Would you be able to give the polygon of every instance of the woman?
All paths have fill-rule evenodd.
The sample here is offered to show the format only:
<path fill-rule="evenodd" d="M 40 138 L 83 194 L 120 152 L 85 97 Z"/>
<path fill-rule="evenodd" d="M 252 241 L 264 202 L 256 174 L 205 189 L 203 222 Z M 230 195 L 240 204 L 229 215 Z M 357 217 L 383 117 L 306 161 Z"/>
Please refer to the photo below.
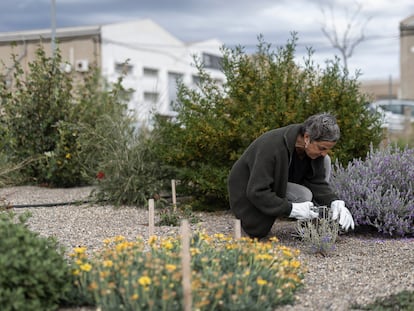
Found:
<path fill-rule="evenodd" d="M 333 213 L 333 219 L 339 219 L 339 223 L 344 230 L 355 227 L 352 216 L 346 207 L 344 201 L 340 200 L 332 190 L 328 183 L 330 164 L 328 153 L 335 145 L 340 136 L 340 130 L 333 115 L 326 113 L 310 116 L 303 124 L 294 124 L 267 132 L 256 139 L 245 151 L 232 167 L 228 180 L 230 207 L 236 217 L 240 219 L 243 230 L 251 237 L 263 238 L 268 234 L 276 218 L 284 216 L 303 220 L 317 218 L 318 214 L 314 209 L 314 203 L 318 205 L 330 205 Z"/>

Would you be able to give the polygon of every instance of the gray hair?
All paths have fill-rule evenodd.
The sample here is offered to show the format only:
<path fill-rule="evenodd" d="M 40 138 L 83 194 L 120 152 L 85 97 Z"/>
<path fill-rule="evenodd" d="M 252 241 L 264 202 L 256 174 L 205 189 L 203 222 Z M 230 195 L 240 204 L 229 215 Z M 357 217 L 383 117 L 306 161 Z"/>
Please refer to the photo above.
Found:
<path fill-rule="evenodd" d="M 335 142 L 339 140 L 340 136 L 340 129 L 337 123 L 336 118 L 332 114 L 326 113 L 319 113 L 321 114 L 312 115 L 306 120 L 304 122 L 301 129 L 301 133 L 302 135 L 306 133 L 310 136 L 310 141 L 326 141 Z"/>

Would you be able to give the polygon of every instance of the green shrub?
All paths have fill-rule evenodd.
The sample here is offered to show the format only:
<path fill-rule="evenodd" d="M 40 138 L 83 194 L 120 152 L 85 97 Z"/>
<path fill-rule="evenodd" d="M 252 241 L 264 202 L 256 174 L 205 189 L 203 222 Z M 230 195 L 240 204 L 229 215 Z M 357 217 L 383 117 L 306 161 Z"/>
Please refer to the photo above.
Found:
<path fill-rule="evenodd" d="M 62 61 L 59 52 L 54 59 L 47 57 L 44 50 L 40 48 L 36 52 L 36 60 L 29 64 L 29 74 L 25 74 L 16 55 L 12 55 L 14 70 L 13 83 L 11 87 L 3 84 L 1 89 L 2 105 L 4 109 L 3 122 L 8 131 L 7 141 L 4 141 L 5 149 L 8 153 L 11 161 L 20 162 L 34 156 L 53 155 L 60 135 L 57 123 L 62 120 L 67 120 L 70 115 L 72 103 L 72 78 L 60 69 Z M 48 160 L 44 158 L 24 168 L 25 175 L 40 183 L 48 181 L 46 177 Z"/>
<path fill-rule="evenodd" d="M 98 201 L 105 201 L 117 205 L 130 205 L 145 206 L 149 198 L 158 198 L 161 190 L 165 188 L 170 181 L 164 173 L 161 163 L 157 161 L 157 157 L 154 153 L 153 145 L 150 143 L 151 135 L 143 131 L 137 132 L 131 127 L 131 123 L 126 120 L 114 119 L 108 115 L 96 120 L 96 124 L 83 132 L 82 141 L 93 150 L 85 152 L 90 158 L 86 159 L 84 163 L 91 163 L 91 171 L 95 166 L 97 169 L 94 173 L 96 177 L 96 183 L 97 187 L 94 193 L 95 197 Z M 99 155 L 105 156 L 99 159 Z"/>
<path fill-rule="evenodd" d="M 265 43 L 261 37 L 255 55 L 247 55 L 241 47 L 233 49 L 223 49 L 223 72 L 226 77 L 226 82 L 222 87 L 210 77 L 199 60 L 195 59 L 201 82 L 196 90 L 180 84 L 176 106 L 178 116 L 172 120 L 157 118 L 155 128 L 159 139 L 156 143 L 157 153 L 164 162 L 176 168 L 177 172 L 174 178 L 181 181 L 182 188 L 179 192 L 192 195 L 201 200 L 208 200 L 214 204 L 226 204 L 227 192 L 226 182 L 229 170 L 248 145 L 263 132 L 289 124 L 302 122 L 310 115 L 326 110 L 337 115 L 342 134 L 341 140 L 334 149 L 332 157 L 346 163 L 353 158 L 366 155 L 370 141 L 375 145 L 380 142 L 382 133 L 379 120 L 367 111 L 364 104 L 366 99 L 359 91 L 357 80 L 349 77 L 347 72 L 342 70 L 338 60 L 327 62 L 325 70 L 315 66 L 311 60 L 312 52 L 301 67 L 295 62 L 296 35 L 292 34 L 292 38 L 285 46 L 273 51 L 270 44 Z"/>
<path fill-rule="evenodd" d="M 304 269 L 298 259 L 298 251 L 279 245 L 275 239 L 264 243 L 246 238 L 234 240 L 221 234 L 211 236 L 198 232 L 191 238 L 191 267 L 192 299 L 194 310 L 273 310 L 278 306 L 293 302 L 295 291 L 303 285 Z M 180 253 L 181 249 L 179 237 L 158 238 L 153 236 L 146 244 L 141 238 L 131 243 L 122 236 L 106 240 L 104 250 L 88 258 L 85 248 L 75 248 L 73 255 L 73 272 L 78 278 L 79 287 L 84 291 L 92 293 L 98 306 L 103 310 L 183 310 L 183 299 L 181 261 Z"/>
<path fill-rule="evenodd" d="M 94 126 L 96 120 L 103 115 L 109 115 L 117 119 L 125 114 L 128 92 L 124 90 L 121 84 L 122 79 L 112 85 L 103 82 L 98 69 L 94 65 L 89 72 L 81 75 L 74 73 L 69 74 L 62 70 L 62 58 L 58 49 L 53 57 L 47 57 L 42 45 L 36 51 L 36 59 L 29 64 L 29 71 L 25 74 L 16 56 L 12 54 L 14 74 L 11 86 L 2 82 L 0 89 L 3 111 L 0 121 L 0 131 L 2 138 L 0 145 L 8 160 L 13 163 L 20 163 L 33 158 L 37 159 L 24 167 L 22 171 L 27 181 L 65 187 L 82 185 L 90 181 L 89 171 L 85 171 L 85 150 L 93 150 L 92 146 L 85 146 L 80 139 L 83 127 Z M 92 152 L 95 157 L 100 158 L 105 157 Z"/>
<path fill-rule="evenodd" d="M 18 222 L 14 221 L 14 215 L 3 211 L 0 215 L 0 298 L 1 310 L 29 311 L 36 310 L 56 310 L 60 299 L 68 292 L 69 288 L 70 272 L 68 264 L 63 255 L 63 251 L 54 240 L 40 237 L 37 233 L 31 232 L 24 224 L 27 216 L 21 216 Z"/>

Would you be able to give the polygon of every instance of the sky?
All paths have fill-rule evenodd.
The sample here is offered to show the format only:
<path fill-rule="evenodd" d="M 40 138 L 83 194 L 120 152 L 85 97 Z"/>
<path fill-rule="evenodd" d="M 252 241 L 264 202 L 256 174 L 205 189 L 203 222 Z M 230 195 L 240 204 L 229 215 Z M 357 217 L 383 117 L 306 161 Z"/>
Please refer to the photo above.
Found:
<path fill-rule="evenodd" d="M 299 64 L 306 55 L 308 47 L 313 50 L 312 60 L 323 67 L 326 61 L 332 60 L 341 55 L 332 45 L 322 31 L 324 25 L 331 36 L 336 29 L 339 40 L 343 39 L 345 29 L 352 19 L 352 15 L 359 11 L 351 27 L 349 42 L 355 42 L 363 29 L 364 40 L 355 47 L 352 56 L 348 58 L 349 73 L 354 76 L 356 70 L 360 73 L 359 80 L 398 80 L 400 73 L 399 55 L 400 51 L 399 32 L 399 25 L 402 20 L 414 14 L 414 0 L 408 0 L 227 0 L 49 0 L 1 0 L 0 5 L 0 32 L 8 32 L 52 28 L 52 1 L 56 3 L 56 24 L 57 28 L 107 24 L 147 18 L 151 19 L 177 38 L 185 42 L 191 42 L 218 39 L 227 47 L 242 46 L 247 53 L 255 51 L 259 35 L 275 49 L 286 44 L 292 37 L 292 32 L 297 33 L 296 59 Z"/>

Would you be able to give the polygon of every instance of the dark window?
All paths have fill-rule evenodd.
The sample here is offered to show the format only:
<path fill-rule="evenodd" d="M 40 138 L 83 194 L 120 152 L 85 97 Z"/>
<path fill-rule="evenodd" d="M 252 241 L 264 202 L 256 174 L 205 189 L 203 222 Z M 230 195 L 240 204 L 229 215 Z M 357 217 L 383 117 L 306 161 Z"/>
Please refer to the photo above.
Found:
<path fill-rule="evenodd" d="M 152 103 L 156 103 L 158 100 L 159 94 L 156 92 L 144 92 L 144 101 L 147 102 Z"/>
<path fill-rule="evenodd" d="M 149 68 L 145 67 L 147 68 L 143 68 L 143 73 L 144 77 L 151 78 L 157 78 L 158 76 L 158 71 L 157 69 Z"/>
<path fill-rule="evenodd" d="M 183 79 L 183 74 L 179 73 L 168 72 L 168 92 L 170 105 L 169 110 L 173 110 L 172 107 L 174 102 L 176 102 L 177 98 L 177 83 Z"/>
<path fill-rule="evenodd" d="M 222 64 L 223 58 L 219 56 L 213 55 L 214 54 L 203 53 L 202 56 L 202 60 L 205 67 L 206 68 L 208 68 L 220 70 L 222 69 Z"/>

